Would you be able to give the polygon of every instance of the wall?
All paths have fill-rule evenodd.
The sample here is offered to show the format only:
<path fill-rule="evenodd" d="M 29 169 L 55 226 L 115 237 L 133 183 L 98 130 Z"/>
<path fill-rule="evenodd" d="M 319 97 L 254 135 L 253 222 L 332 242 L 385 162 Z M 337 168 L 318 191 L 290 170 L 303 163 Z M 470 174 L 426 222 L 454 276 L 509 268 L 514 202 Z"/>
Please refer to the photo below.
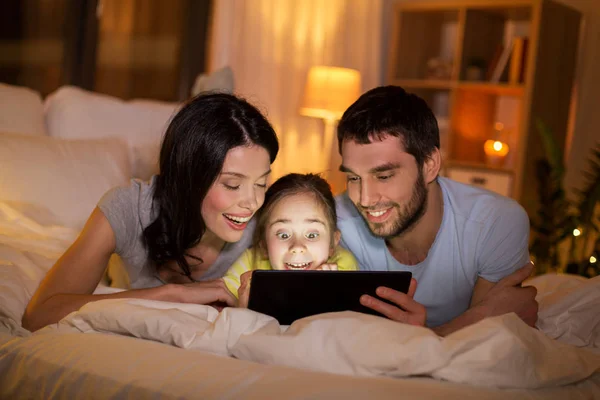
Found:
<path fill-rule="evenodd" d="M 572 125 L 570 134 L 571 140 L 566 152 L 567 172 L 564 183 L 572 196 L 574 188 L 580 188 L 584 183 L 582 172 L 586 165 L 589 152 L 589 148 L 600 142 L 600 113 L 598 109 L 600 85 L 600 0 L 556 0 L 559 2 L 577 9 L 582 13 L 584 24 L 583 24 L 579 59 L 576 73 Z M 422 1 L 420 0 L 384 0 L 382 8 L 382 77 L 386 77 L 387 55 L 391 30 L 391 12 L 395 3 Z M 453 0 L 437 0 L 437 2 L 451 1 Z M 421 0 L 425 2 L 429 0 Z"/>

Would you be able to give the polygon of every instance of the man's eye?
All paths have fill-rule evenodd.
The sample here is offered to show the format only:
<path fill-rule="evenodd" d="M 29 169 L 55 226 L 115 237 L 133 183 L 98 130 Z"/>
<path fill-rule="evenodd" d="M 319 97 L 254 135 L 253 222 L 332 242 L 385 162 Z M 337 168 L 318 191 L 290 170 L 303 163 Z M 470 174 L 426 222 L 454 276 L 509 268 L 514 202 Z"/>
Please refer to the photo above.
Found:
<path fill-rule="evenodd" d="M 377 180 L 382 180 L 382 181 L 390 179 L 393 175 L 391 174 L 389 175 L 383 175 L 376 177 L 379 179 Z"/>
<path fill-rule="evenodd" d="M 286 232 L 280 232 L 276 233 L 276 235 L 279 239 L 284 240 L 289 239 L 290 235 Z"/>
<path fill-rule="evenodd" d="M 319 237 L 319 233 L 317 232 L 310 232 L 305 235 L 307 239 L 317 239 Z"/>
<path fill-rule="evenodd" d="M 348 182 L 357 182 L 360 178 L 356 176 L 348 176 L 347 179 Z"/>

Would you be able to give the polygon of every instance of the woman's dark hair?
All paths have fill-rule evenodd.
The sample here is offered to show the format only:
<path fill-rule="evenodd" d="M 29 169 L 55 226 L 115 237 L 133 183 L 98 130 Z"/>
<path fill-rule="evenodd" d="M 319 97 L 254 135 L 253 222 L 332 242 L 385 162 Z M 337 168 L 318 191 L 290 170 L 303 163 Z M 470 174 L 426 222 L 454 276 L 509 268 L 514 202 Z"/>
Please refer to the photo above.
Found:
<path fill-rule="evenodd" d="M 151 259 L 158 269 L 169 261 L 175 261 L 183 273 L 191 279 L 190 266 L 185 257 L 187 250 L 198 244 L 207 227 L 201 216 L 201 205 L 209 189 L 221 172 L 227 152 L 232 149 L 241 146 L 260 146 L 266 149 L 269 154 L 271 164 L 275 159 L 279 148 L 276 134 L 271 125 L 259 110 L 244 100 L 233 95 L 221 93 L 200 94 L 192 99 L 183 106 L 174 117 L 167 128 L 160 151 L 159 172 L 155 179 L 153 215 L 157 217 L 143 232 L 145 244 Z"/>
<path fill-rule="evenodd" d="M 440 147 L 439 131 L 436 119 L 432 111 L 423 99 L 414 94 L 408 93 L 402 88 L 397 86 L 383 86 L 371 90 L 365 93 L 345 111 L 339 123 L 337 131 L 340 155 L 344 140 L 351 140 L 361 144 L 368 144 L 375 140 L 380 140 L 389 135 L 400 138 L 405 148 L 406 152 L 414 156 L 420 167 L 426 159 L 435 149 Z"/>
<path fill-rule="evenodd" d="M 316 202 L 322 209 L 332 232 L 337 231 L 337 218 L 335 201 L 329 183 L 317 174 L 305 174 L 291 173 L 280 178 L 270 186 L 266 192 L 263 205 L 257 212 L 255 217 L 257 221 L 253 235 L 253 247 L 260 250 L 256 252 L 257 257 L 261 253 L 266 254 L 266 246 L 265 242 L 268 219 L 272 211 L 280 201 L 288 197 L 299 194 L 309 194 L 314 195 Z"/>

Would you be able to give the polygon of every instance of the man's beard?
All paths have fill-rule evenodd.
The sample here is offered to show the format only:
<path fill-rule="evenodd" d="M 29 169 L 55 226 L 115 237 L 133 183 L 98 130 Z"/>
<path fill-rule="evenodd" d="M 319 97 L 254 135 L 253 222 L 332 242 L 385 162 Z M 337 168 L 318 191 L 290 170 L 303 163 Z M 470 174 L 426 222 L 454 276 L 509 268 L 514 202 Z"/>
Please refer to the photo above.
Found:
<path fill-rule="evenodd" d="M 386 207 L 390 206 L 394 208 L 391 212 L 396 211 L 397 215 L 393 221 L 387 221 L 380 223 L 369 222 L 367 218 L 364 214 L 368 209 L 361 207 L 359 208 L 363 211 L 361 215 L 369 227 L 373 235 L 384 239 L 388 239 L 399 236 L 413 227 L 422 217 L 426 210 L 428 194 L 424 179 L 422 172 L 420 172 L 414 187 L 411 198 L 407 205 L 403 209 L 396 203 L 383 204 Z M 380 209 L 384 207 L 380 204 L 369 208 L 370 209 Z"/>

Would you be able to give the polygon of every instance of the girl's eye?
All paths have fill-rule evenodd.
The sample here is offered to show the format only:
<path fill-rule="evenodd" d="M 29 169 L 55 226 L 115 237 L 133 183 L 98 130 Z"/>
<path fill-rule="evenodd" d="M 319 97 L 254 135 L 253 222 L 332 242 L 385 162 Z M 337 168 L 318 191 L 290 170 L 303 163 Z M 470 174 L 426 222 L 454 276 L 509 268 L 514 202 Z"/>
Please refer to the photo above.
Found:
<path fill-rule="evenodd" d="M 286 232 L 279 232 L 275 234 L 279 239 L 284 240 L 285 240 L 289 239 L 290 235 Z"/>
<path fill-rule="evenodd" d="M 233 190 L 231 191 L 238 190 L 240 187 L 240 185 L 230 185 L 223 183 L 223 186 L 228 190 Z"/>
<path fill-rule="evenodd" d="M 318 238 L 319 237 L 319 233 L 317 232 L 310 232 L 305 235 L 307 239 L 313 239 L 313 240 Z"/>

